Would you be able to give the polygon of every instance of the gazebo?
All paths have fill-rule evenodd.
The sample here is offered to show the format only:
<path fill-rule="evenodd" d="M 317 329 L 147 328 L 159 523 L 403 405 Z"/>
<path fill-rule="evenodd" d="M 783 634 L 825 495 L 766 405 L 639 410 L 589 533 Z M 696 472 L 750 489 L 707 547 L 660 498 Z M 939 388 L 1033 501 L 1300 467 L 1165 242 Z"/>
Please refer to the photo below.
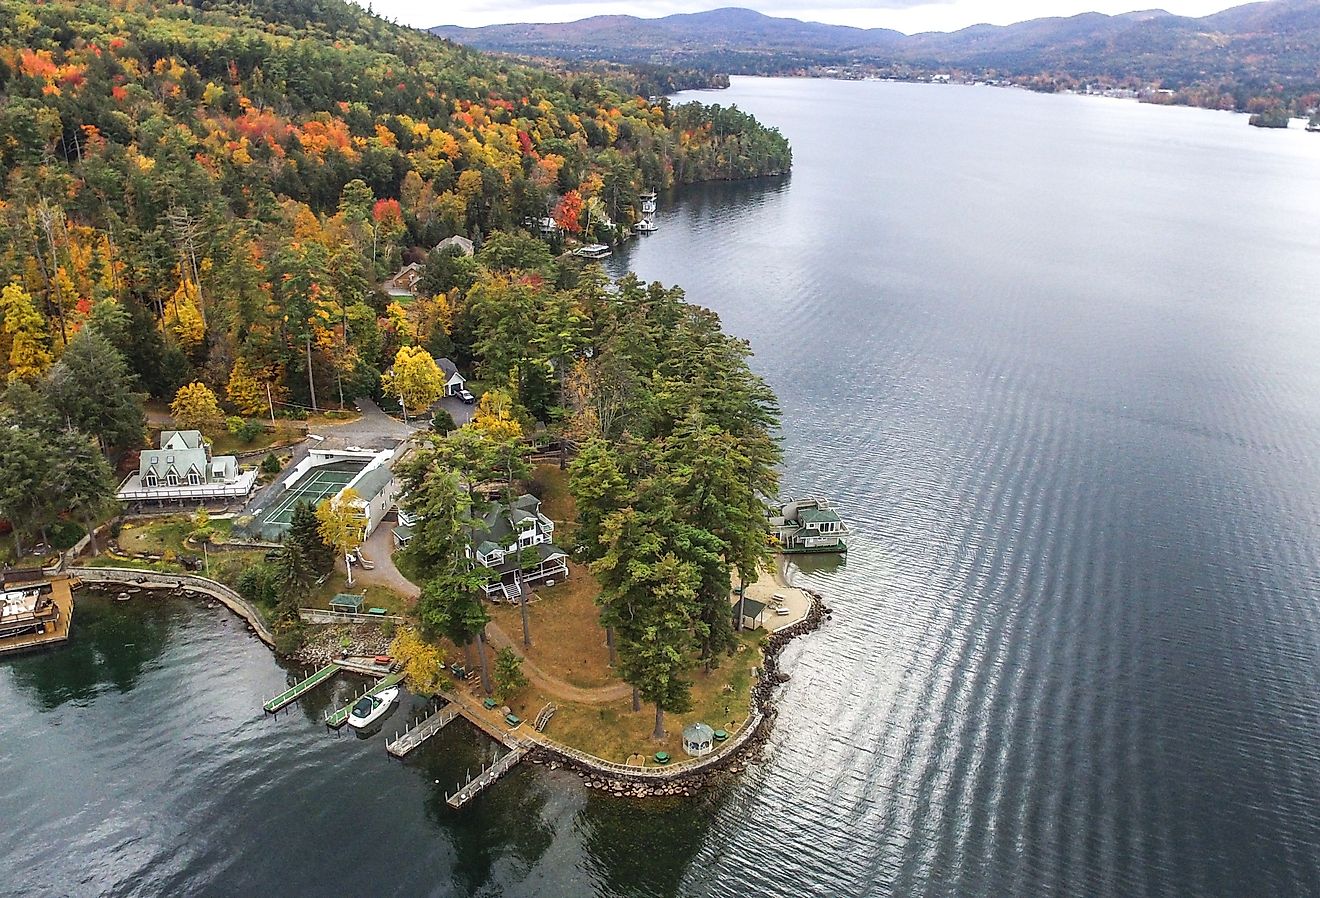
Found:
<path fill-rule="evenodd" d="M 363 595 L 347 594 L 341 593 L 336 595 L 329 601 L 329 610 L 342 613 L 361 613 L 364 597 Z"/>
<path fill-rule="evenodd" d="M 766 604 L 744 596 L 740 599 L 735 599 L 733 609 L 735 629 L 755 630 L 763 626 L 763 616 L 767 606 Z M 740 605 L 742 614 L 740 619 L 738 615 Z"/>
<path fill-rule="evenodd" d="M 686 753 L 694 757 L 698 757 L 711 753 L 714 747 L 714 730 L 708 725 L 701 722 L 695 722 L 685 727 L 682 734 L 683 746 Z"/>

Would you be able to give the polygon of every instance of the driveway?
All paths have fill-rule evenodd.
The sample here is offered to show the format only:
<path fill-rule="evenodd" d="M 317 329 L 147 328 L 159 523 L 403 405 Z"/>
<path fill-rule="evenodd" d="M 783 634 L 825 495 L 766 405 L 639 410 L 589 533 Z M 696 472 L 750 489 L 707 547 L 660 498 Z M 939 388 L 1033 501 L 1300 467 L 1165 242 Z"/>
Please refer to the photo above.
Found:
<path fill-rule="evenodd" d="M 362 415 L 356 420 L 340 424 L 316 427 L 317 436 L 371 448 L 386 448 L 408 438 L 422 427 L 411 422 L 407 424 L 385 413 L 373 400 L 363 397 L 355 402 Z"/>
<path fill-rule="evenodd" d="M 456 425 L 460 427 L 471 421 L 475 408 L 475 404 L 468 404 L 455 397 L 449 396 L 441 399 L 434 405 L 432 409 L 443 409 L 451 415 Z"/>

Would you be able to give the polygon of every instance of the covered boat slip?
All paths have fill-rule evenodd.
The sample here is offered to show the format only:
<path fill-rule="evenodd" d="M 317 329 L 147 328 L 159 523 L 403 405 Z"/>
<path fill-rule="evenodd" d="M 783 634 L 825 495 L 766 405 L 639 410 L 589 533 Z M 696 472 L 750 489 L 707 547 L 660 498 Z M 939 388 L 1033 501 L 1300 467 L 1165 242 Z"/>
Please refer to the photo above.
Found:
<path fill-rule="evenodd" d="M 73 612 L 72 585 L 71 578 L 61 577 L 48 581 L 10 585 L 0 593 L 0 655 L 27 650 L 65 641 L 69 636 Z"/>

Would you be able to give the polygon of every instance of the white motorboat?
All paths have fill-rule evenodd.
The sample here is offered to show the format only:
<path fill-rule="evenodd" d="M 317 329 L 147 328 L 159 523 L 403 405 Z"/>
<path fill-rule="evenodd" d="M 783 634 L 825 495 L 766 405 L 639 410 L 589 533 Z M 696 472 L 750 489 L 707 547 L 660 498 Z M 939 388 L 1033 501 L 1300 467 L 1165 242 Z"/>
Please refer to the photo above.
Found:
<path fill-rule="evenodd" d="M 348 717 L 348 724 L 357 729 L 364 729 L 385 715 L 400 695 L 400 687 L 392 686 L 375 695 L 363 695 L 353 706 Z"/>
<path fill-rule="evenodd" d="M 652 233 L 658 230 L 658 226 L 649 218 L 645 218 L 634 225 L 634 229 L 641 233 Z"/>
<path fill-rule="evenodd" d="M 603 244 L 591 244 L 579 248 L 574 251 L 574 255 L 584 258 L 595 259 L 603 258 L 609 256 L 611 253 L 610 247 Z"/>

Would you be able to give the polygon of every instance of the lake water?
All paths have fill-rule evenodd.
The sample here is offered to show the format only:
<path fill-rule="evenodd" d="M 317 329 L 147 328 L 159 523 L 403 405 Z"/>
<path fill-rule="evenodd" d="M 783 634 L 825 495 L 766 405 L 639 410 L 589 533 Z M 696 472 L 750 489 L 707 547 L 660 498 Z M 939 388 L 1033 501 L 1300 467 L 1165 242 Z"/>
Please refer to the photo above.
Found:
<path fill-rule="evenodd" d="M 769 761 L 723 792 L 684 802 L 626 804 L 583 791 L 571 775 L 519 769 L 459 815 L 446 809 L 442 793 L 491 749 L 457 724 L 404 766 L 387 760 L 380 740 L 328 735 L 318 722 L 330 689 L 272 720 L 258 706 L 282 687 L 285 672 L 223 611 L 175 601 L 82 602 L 68 648 L 0 663 L 0 895 L 468 895 L 1271 896 L 1320 895 L 1320 135 L 1249 130 L 1242 116 L 986 88 L 736 78 L 732 90 L 700 98 L 739 105 L 786 132 L 796 151 L 791 178 L 689 189 L 661 197 L 660 230 L 612 257 L 609 267 L 680 284 L 747 340 L 784 406 L 787 491 L 832 497 L 856 529 L 847 562 L 814 561 L 797 576 L 826 594 L 837 614 L 822 631 L 792 645 Z"/>

